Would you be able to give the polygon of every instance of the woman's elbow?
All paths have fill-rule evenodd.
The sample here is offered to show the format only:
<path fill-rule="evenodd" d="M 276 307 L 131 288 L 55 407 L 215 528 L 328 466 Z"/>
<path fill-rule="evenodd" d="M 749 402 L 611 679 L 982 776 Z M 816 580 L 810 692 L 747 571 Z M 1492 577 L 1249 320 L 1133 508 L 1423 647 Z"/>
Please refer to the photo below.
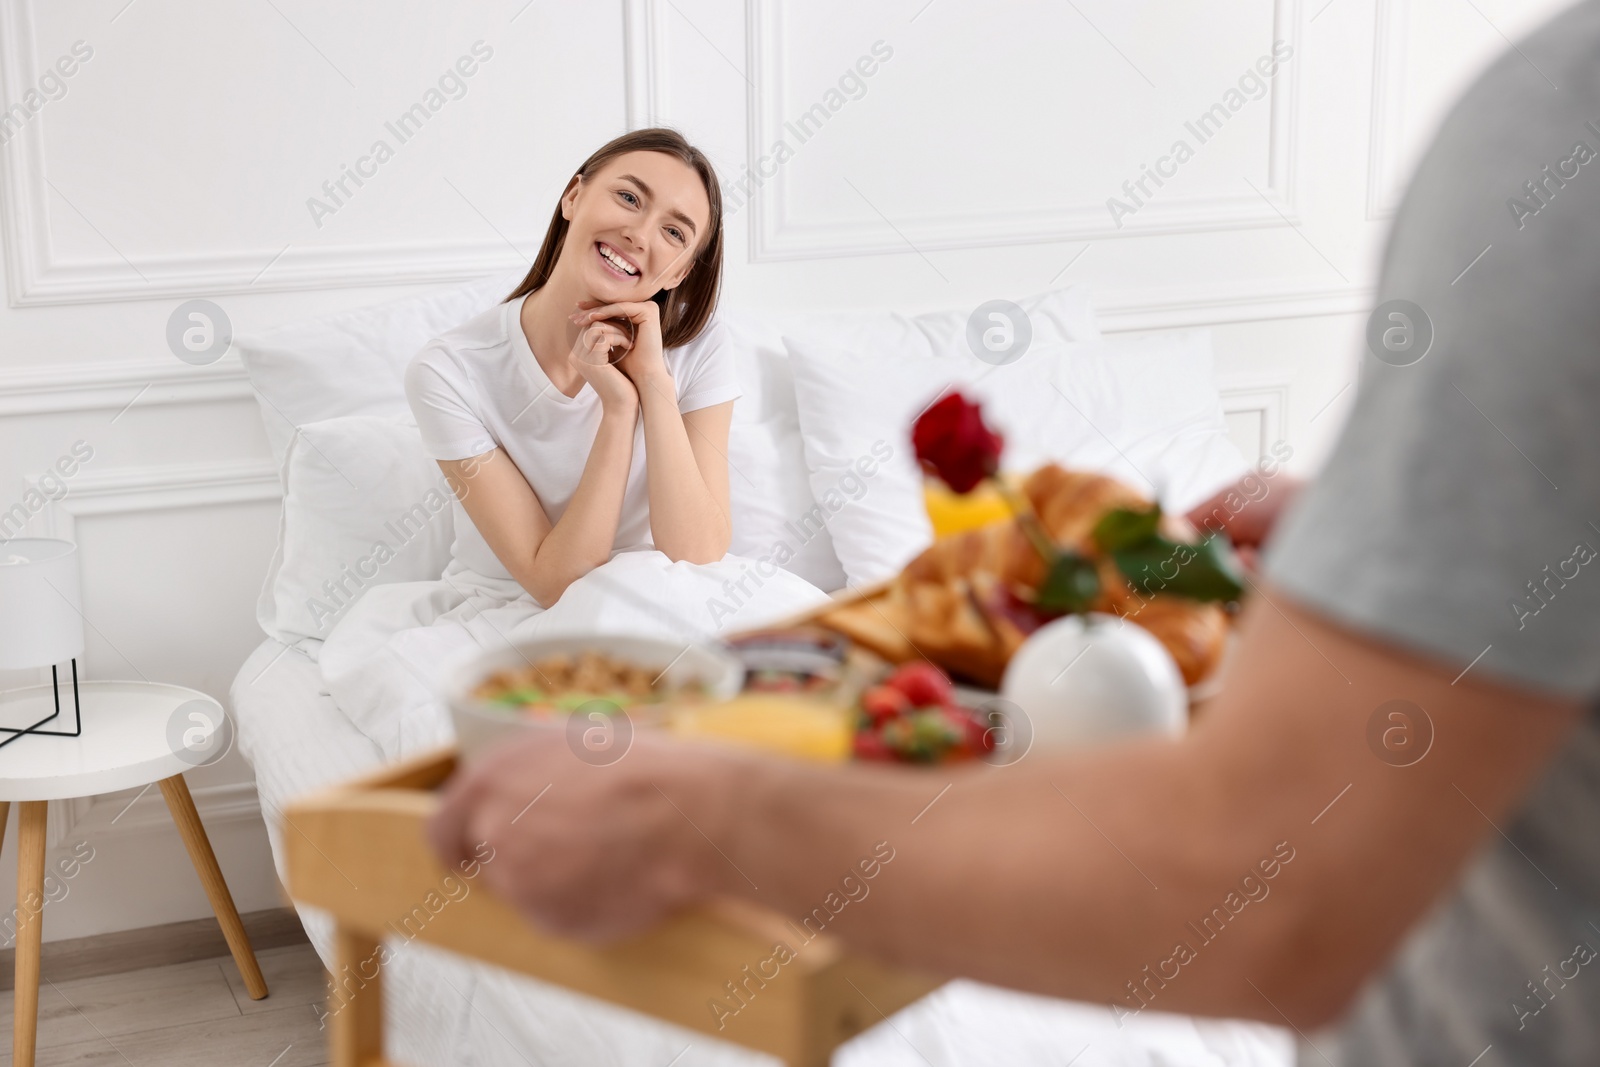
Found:
<path fill-rule="evenodd" d="M 513 570 L 513 575 L 521 586 L 541 608 L 550 608 L 561 597 L 569 586 L 580 577 L 603 564 L 609 559 L 609 545 L 602 549 L 596 549 L 575 558 L 552 545 L 547 539 L 521 567 Z"/>
<path fill-rule="evenodd" d="M 694 564 L 706 564 L 718 562 L 726 555 L 727 550 L 725 545 L 720 551 L 713 546 L 704 546 L 697 548 L 692 548 L 668 550 L 662 550 L 669 560 L 673 562 L 686 562 Z"/>
<path fill-rule="evenodd" d="M 728 554 L 728 537 L 718 537 L 717 541 L 698 544 L 674 545 L 656 545 L 663 555 L 676 563 L 713 563 Z"/>
<path fill-rule="evenodd" d="M 524 590 L 541 610 L 547 609 L 553 605 L 559 598 L 564 589 L 554 589 L 535 583 L 522 582 L 521 585 Z"/>
<path fill-rule="evenodd" d="M 536 566 L 527 568 L 520 574 L 515 575 L 519 584 L 542 610 L 552 606 L 564 592 L 571 580 L 553 575 Z"/>

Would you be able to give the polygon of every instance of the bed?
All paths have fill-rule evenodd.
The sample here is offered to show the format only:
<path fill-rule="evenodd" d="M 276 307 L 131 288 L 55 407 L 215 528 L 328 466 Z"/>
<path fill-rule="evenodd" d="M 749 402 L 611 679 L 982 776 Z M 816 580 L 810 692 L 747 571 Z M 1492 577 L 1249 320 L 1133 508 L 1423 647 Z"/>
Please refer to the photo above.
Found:
<path fill-rule="evenodd" d="M 1101 339 L 1083 287 L 1073 286 L 1020 301 L 1032 321 L 1036 353 L 1018 365 L 1051 376 L 1070 366 L 1071 378 L 1026 379 L 973 360 L 963 350 L 967 315 L 959 309 L 916 316 L 858 313 L 783 318 L 720 314 L 745 387 L 730 440 L 737 553 L 755 559 L 781 542 L 789 548 L 783 567 L 825 591 L 871 583 L 892 574 L 930 535 L 910 457 L 897 453 L 859 495 L 849 490 L 862 450 L 903 428 L 932 385 L 955 379 L 986 398 L 1002 416 L 1019 466 L 1053 457 L 1143 480 L 1172 509 L 1197 501 L 1247 466 L 1227 440 L 1206 335 L 1192 331 L 1122 342 Z M 253 768 L 280 878 L 285 878 L 282 810 L 294 797 L 376 770 L 392 755 L 330 697 L 318 660 L 332 620 L 307 607 L 377 533 L 427 497 L 438 471 L 419 451 L 400 384 L 404 364 L 425 340 L 510 291 L 503 277 L 238 339 L 283 476 L 285 495 L 279 544 L 256 610 L 267 638 L 240 668 L 229 691 L 239 746 Z M 414 1065 L 757 1065 L 775 1060 L 537 981 L 464 960 L 399 936 L 385 974 L 388 1045 L 399 1062 Z M 1285 1031 L 1257 1024 L 1143 1012 L 1119 1025 L 1108 1007 L 1064 1002 L 958 980 L 842 1045 L 833 1061 L 840 1067 L 967 1063 L 1287 1067 L 1294 1045 Z M 367 584 L 437 579 L 449 559 L 451 509 L 429 507 L 426 521 Z M 1084 424 L 1070 426 L 1037 401 L 1043 381 L 1064 382 Z M 331 922 L 313 908 L 299 907 L 308 935 L 326 965 L 334 965 Z M 339 487 L 353 476 L 368 492 Z"/>

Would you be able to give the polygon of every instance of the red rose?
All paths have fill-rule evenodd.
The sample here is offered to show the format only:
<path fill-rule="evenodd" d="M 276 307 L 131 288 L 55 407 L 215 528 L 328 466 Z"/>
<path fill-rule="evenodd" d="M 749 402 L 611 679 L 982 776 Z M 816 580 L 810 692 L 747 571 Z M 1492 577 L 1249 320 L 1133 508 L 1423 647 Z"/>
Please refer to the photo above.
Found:
<path fill-rule="evenodd" d="M 956 493 L 967 493 L 984 478 L 996 474 L 1003 443 L 1003 437 L 984 425 L 979 406 L 970 402 L 958 391 L 952 391 L 938 400 L 917 419 L 913 429 L 912 440 L 916 456 L 926 471 L 942 480 Z"/>

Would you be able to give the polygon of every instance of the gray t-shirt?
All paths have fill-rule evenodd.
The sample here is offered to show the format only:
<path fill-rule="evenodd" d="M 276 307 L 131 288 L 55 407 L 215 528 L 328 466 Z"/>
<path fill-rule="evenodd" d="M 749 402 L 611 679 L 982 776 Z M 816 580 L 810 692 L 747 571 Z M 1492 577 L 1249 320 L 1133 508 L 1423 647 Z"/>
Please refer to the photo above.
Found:
<path fill-rule="evenodd" d="M 1482 677 L 1590 701 L 1600 694 L 1600 0 L 1569 8 L 1498 59 L 1452 109 L 1409 185 L 1388 242 L 1355 409 L 1326 468 L 1286 517 L 1265 559 L 1266 573 L 1287 594 L 1336 620 Z M 1600 731 L 1592 714 L 1556 758 L 1519 813 L 1472 863 L 1456 890 L 1438 903 L 1340 1029 L 1341 1056 L 1351 1066 L 1600 1063 Z"/>

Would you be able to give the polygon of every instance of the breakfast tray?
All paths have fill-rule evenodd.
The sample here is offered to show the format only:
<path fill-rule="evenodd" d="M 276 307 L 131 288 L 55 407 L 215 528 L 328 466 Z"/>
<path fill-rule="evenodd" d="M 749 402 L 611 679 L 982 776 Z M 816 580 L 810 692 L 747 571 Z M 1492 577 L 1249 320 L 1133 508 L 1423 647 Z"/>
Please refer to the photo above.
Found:
<path fill-rule="evenodd" d="M 783 981 L 770 983 L 720 1027 L 708 1003 L 729 997 L 725 983 L 738 980 L 747 964 L 770 957 L 775 942 L 794 938 L 786 920 L 774 912 L 732 899 L 714 900 L 629 941 L 601 948 L 539 932 L 500 898 L 484 890 L 469 892 L 418 924 L 415 910 L 450 876 L 427 844 L 423 827 L 438 805 L 436 790 L 455 770 L 456 750 L 446 747 L 297 801 L 284 811 L 288 889 L 294 900 L 329 912 L 335 920 L 334 999 L 328 1004 L 332 1067 L 399 1067 L 383 1054 L 382 973 L 380 943 L 402 931 L 429 943 L 777 1057 L 793 1067 L 823 1067 L 839 1044 L 936 988 L 941 981 L 887 967 L 851 953 L 837 938 L 818 934 L 785 968 Z M 796 626 L 821 616 L 843 599 L 784 623 Z M 875 586 L 847 597 L 850 601 L 880 592 Z"/>

